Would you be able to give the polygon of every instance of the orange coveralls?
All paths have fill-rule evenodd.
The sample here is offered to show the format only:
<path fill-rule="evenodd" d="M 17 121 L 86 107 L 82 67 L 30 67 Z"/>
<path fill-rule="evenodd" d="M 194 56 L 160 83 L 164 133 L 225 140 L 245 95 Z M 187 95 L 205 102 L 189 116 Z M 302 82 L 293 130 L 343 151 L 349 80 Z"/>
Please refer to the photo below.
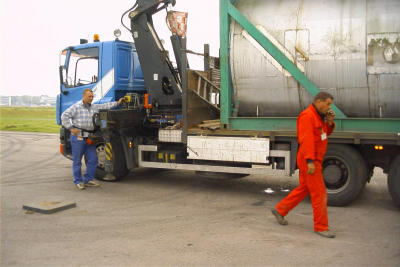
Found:
<path fill-rule="evenodd" d="M 310 195 L 314 218 L 314 231 L 324 231 L 328 230 L 327 201 L 327 195 L 322 173 L 322 164 L 324 156 L 326 152 L 328 143 L 327 136 L 331 134 L 335 126 L 330 127 L 327 122 L 323 121 L 321 117 L 313 105 L 311 104 L 308 108 L 301 112 L 297 120 L 297 132 L 299 147 L 297 158 L 297 164 L 300 171 L 299 179 L 300 185 L 296 188 L 276 206 L 277 211 L 284 216 L 308 195 Z M 308 169 L 306 159 L 313 160 L 315 165 L 315 172 L 311 175 L 307 173 Z"/>

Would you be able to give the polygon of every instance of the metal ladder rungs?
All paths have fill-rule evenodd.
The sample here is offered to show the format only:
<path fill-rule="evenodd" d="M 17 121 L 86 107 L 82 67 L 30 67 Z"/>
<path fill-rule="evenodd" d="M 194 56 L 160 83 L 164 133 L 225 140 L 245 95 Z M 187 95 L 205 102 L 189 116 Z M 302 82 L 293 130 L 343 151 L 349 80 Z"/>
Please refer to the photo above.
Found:
<path fill-rule="evenodd" d="M 217 97 L 219 96 L 220 90 L 220 89 L 213 84 L 206 78 L 196 71 L 194 72 L 198 75 L 197 90 L 193 92 L 210 105 L 217 109 L 218 110 L 220 110 L 219 105 L 219 101 L 217 101 Z M 212 100 L 216 101 L 214 102 L 216 103 L 212 103 Z M 214 97 L 213 98 L 213 93 L 215 93 Z"/>

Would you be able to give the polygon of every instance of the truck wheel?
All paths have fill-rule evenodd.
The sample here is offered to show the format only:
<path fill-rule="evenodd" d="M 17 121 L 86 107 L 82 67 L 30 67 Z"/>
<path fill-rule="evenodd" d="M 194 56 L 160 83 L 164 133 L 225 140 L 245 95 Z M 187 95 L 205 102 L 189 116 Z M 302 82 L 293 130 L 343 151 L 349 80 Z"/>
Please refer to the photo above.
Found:
<path fill-rule="evenodd" d="M 388 189 L 391 195 L 394 204 L 400 208 L 400 155 L 397 155 L 391 163 L 390 168 L 388 175 Z"/>
<path fill-rule="evenodd" d="M 365 185 L 368 178 L 367 167 L 365 162 L 360 153 L 355 149 L 347 145 L 333 144 L 328 146 L 328 149 L 323 162 L 323 175 L 327 191 L 328 201 L 328 205 L 333 206 L 344 206 L 349 204 L 358 197 Z"/>
<path fill-rule="evenodd" d="M 125 158 L 124 153 L 121 142 L 119 138 L 115 138 L 111 140 L 113 159 L 113 172 L 108 174 L 105 170 L 105 164 L 106 160 L 105 155 L 105 147 L 103 142 L 97 145 L 96 149 L 98 157 L 98 166 L 96 170 L 96 179 L 100 180 L 109 181 L 117 181 L 121 179 L 126 176 L 129 172 L 126 166 Z"/>

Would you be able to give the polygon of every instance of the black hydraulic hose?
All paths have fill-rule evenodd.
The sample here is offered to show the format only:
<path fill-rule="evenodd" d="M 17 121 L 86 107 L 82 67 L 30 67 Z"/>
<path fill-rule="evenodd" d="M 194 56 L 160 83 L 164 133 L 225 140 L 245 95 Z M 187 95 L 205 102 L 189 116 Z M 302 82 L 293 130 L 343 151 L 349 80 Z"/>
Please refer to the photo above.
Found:
<path fill-rule="evenodd" d="M 122 14 L 121 19 L 121 23 L 124 28 L 126 28 L 130 33 L 131 31 L 131 29 L 126 26 L 123 21 L 123 17 L 129 12 L 135 8 L 138 4 L 138 1 L 136 1 L 134 5 Z"/>

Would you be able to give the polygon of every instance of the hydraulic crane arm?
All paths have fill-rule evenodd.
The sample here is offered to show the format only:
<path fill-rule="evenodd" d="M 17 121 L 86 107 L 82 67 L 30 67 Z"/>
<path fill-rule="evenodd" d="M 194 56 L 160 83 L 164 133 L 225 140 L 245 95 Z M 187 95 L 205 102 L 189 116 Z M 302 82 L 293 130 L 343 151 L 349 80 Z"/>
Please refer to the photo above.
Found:
<path fill-rule="evenodd" d="M 153 107 L 160 109 L 180 109 L 181 105 L 181 83 L 179 75 L 175 70 L 154 28 L 153 24 L 152 15 L 168 7 L 168 5 L 175 6 L 175 0 L 138 0 L 135 9 L 128 14 L 131 21 L 131 32 L 134 40 L 142 70 L 146 87 L 152 95 Z"/>

